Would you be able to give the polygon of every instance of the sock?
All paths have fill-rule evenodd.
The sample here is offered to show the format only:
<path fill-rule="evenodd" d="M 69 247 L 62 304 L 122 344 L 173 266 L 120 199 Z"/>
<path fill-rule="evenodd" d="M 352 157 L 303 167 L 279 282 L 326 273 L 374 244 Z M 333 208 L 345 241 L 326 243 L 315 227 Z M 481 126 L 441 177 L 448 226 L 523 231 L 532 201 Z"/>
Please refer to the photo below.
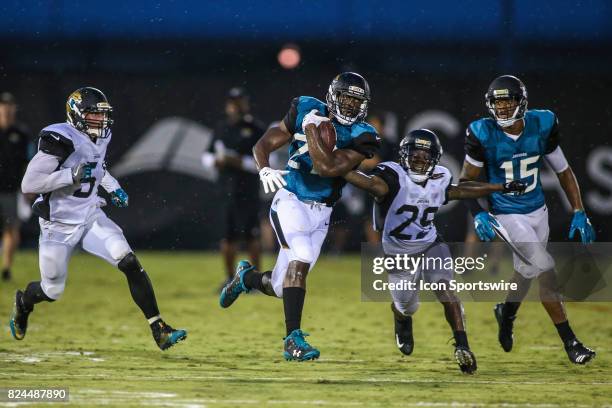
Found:
<path fill-rule="evenodd" d="M 565 321 L 554 325 L 557 329 L 558 333 L 564 344 L 566 344 L 576 339 L 576 337 L 571 328 L 568 321 Z"/>
<path fill-rule="evenodd" d="M 245 286 L 249 289 L 256 289 L 264 293 L 266 289 L 263 281 L 266 275 L 269 279 L 271 275 L 271 271 L 268 271 L 261 273 L 254 270 L 251 270 L 244 275 L 243 279 Z"/>
<path fill-rule="evenodd" d="M 134 301 L 148 320 L 159 315 L 160 315 L 151 281 L 133 253 L 129 253 L 117 266 L 126 275 L 131 295 Z"/>
<path fill-rule="evenodd" d="M 507 319 L 516 316 L 516 314 L 521 304 L 520 302 L 508 302 L 508 301 L 504 303 L 502 310 L 502 317 L 503 319 Z"/>
<path fill-rule="evenodd" d="M 150 326 L 151 325 L 152 325 L 159 320 L 162 320 L 160 315 L 158 315 L 147 319 Z"/>
<path fill-rule="evenodd" d="M 287 336 L 293 331 L 300 328 L 301 324 L 301 318 L 304 302 L 306 292 L 305 289 L 298 287 L 290 287 L 286 288 L 283 288 L 283 299 Z"/>
<path fill-rule="evenodd" d="M 457 346 L 462 346 L 468 348 L 469 348 L 469 346 L 466 332 L 464 331 L 454 331 L 453 333 L 455 341 Z"/>
<path fill-rule="evenodd" d="M 43 301 L 52 302 L 55 300 L 50 298 L 43 292 L 40 284 L 40 280 L 35 282 L 30 282 L 25 290 L 23 295 L 22 300 L 23 305 L 26 310 L 33 310 L 34 305 Z"/>

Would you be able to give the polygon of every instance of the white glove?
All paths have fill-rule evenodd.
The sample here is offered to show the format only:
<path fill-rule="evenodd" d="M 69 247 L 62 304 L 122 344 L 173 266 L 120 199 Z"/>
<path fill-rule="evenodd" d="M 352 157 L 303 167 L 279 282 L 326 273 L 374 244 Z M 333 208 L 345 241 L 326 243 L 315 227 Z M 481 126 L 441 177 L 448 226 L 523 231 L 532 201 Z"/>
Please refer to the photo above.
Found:
<path fill-rule="evenodd" d="M 274 192 L 278 189 L 280 189 L 287 184 L 283 177 L 290 172 L 283 170 L 278 170 L 272 169 L 268 167 L 263 167 L 259 172 L 260 179 L 263 185 L 265 193 Z"/>
<path fill-rule="evenodd" d="M 306 115 L 305 116 L 302 123 L 303 128 L 307 128 L 305 127 L 310 124 L 314 124 L 317 128 L 322 122 L 327 122 L 331 120 L 327 117 L 319 115 L 321 114 L 315 109 L 313 109 Z"/>

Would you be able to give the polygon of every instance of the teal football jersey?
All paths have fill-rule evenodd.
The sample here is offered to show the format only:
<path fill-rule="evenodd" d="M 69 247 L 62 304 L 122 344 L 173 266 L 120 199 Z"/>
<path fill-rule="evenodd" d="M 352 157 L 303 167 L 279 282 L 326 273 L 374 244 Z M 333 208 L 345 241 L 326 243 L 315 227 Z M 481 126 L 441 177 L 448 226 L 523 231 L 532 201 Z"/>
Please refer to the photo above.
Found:
<path fill-rule="evenodd" d="M 521 135 L 515 140 L 505 134 L 493 119 L 485 118 L 471 123 L 467 130 L 465 149 L 468 156 L 473 160 L 483 164 L 487 178 L 490 183 L 503 183 L 515 180 L 523 180 L 527 185 L 524 195 L 519 195 L 496 193 L 489 196 L 490 211 L 494 214 L 524 214 L 529 213 L 541 207 L 546 203 L 540 180 L 540 173 L 544 156 L 554 151 L 559 146 L 559 138 L 558 121 L 554 113 L 548 110 L 528 110 L 524 115 L 525 127 Z"/>
<path fill-rule="evenodd" d="M 340 198 L 342 188 L 346 183 L 343 177 L 322 177 L 314 172 L 302 123 L 305 116 L 314 109 L 328 117 L 327 105 L 316 98 L 305 96 L 301 96 L 293 99 L 290 109 L 283 120 L 285 125 L 293 137 L 289 147 L 289 158 L 286 170 L 290 171 L 285 177 L 287 184 L 285 188 L 295 194 L 299 199 L 321 202 L 332 205 Z M 344 126 L 332 119 L 337 138 L 336 145 L 337 149 L 353 149 L 368 158 L 372 157 L 379 147 L 380 140 L 374 127 L 365 122 L 357 122 L 350 126 Z"/>

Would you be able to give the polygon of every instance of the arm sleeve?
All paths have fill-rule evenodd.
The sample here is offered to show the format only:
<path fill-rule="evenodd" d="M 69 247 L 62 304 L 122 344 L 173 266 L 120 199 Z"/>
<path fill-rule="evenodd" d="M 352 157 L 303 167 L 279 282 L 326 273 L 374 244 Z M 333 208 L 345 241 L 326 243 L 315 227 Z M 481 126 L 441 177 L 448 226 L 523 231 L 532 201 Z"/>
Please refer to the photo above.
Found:
<path fill-rule="evenodd" d="M 364 132 L 357 137 L 353 139 L 351 145 L 348 146 L 348 148 L 356 151 L 364 156 L 369 159 L 373 157 L 376 152 L 380 149 L 380 139 L 376 133 L 370 132 Z"/>
<path fill-rule="evenodd" d="M 58 158 L 60 164 L 64 162 L 68 156 L 74 152 L 74 146 L 71 140 L 57 132 L 43 130 L 39 136 L 38 150 L 47 154 Z"/>
<path fill-rule="evenodd" d="M 283 119 L 283 121 L 286 127 L 292 135 L 296 132 L 296 122 L 298 114 L 297 107 L 299 100 L 298 96 L 291 101 L 290 109 L 289 110 Z"/>
<path fill-rule="evenodd" d="M 556 173 L 560 173 L 566 170 L 569 166 L 566 158 L 560 146 L 557 146 L 555 150 L 545 155 L 545 160 L 553 170 Z"/>
<path fill-rule="evenodd" d="M 104 164 L 105 173 L 101 181 L 100 180 L 100 185 L 109 193 L 113 192 L 121 188 L 121 187 L 118 181 L 110 174 L 108 170 L 106 170 L 106 164 Z"/>
<path fill-rule="evenodd" d="M 28 165 L 22 181 L 21 189 L 24 194 L 32 193 L 37 194 L 44 194 L 73 184 L 71 169 L 67 168 L 61 170 L 57 170 L 60 160 L 57 156 L 51 155 L 40 150 L 32 159 Z"/>
<path fill-rule="evenodd" d="M 384 200 L 382 201 L 384 202 L 386 201 L 390 203 L 395 197 L 399 191 L 400 187 L 398 174 L 394 170 L 387 166 L 383 164 L 379 164 L 371 171 L 371 175 L 379 177 L 384 180 L 388 187 L 389 191 Z"/>
<path fill-rule="evenodd" d="M 545 154 L 547 155 L 554 152 L 559 146 L 560 140 L 560 136 L 558 120 L 556 116 L 555 116 L 553 124 L 551 128 L 549 136 L 547 140 L 547 146 L 546 144 Z"/>
<path fill-rule="evenodd" d="M 477 167 L 483 167 L 485 159 L 485 152 L 484 148 L 481 143 L 476 137 L 471 130 L 469 126 L 466 131 L 465 147 L 465 151 L 466 155 L 465 160 L 471 164 Z"/>

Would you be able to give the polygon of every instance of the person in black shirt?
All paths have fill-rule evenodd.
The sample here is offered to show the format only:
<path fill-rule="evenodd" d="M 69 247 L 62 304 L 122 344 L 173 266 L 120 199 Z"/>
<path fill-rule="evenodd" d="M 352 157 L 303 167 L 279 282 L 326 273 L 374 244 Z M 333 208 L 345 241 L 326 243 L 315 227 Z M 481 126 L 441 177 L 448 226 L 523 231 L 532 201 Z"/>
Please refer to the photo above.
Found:
<path fill-rule="evenodd" d="M 20 238 L 20 224 L 17 211 L 17 204 L 21 181 L 29 160 L 32 149 L 29 133 L 25 127 L 16 121 L 17 104 L 13 95 L 7 92 L 0 93 L 0 213 L 3 227 L 2 242 L 3 254 L 1 279 L 7 281 L 11 279 L 11 268 L 15 252 L 18 246 Z"/>
<path fill-rule="evenodd" d="M 242 238 L 246 241 L 250 258 L 255 266 L 259 266 L 260 251 L 259 238 L 259 179 L 255 163 L 252 154 L 252 148 L 265 131 L 265 127 L 250 114 L 249 96 L 243 88 L 235 87 L 229 91 L 225 105 L 225 118 L 219 122 L 215 128 L 212 145 L 214 164 L 219 171 L 219 185 L 224 197 L 225 223 L 225 230 L 221 245 L 228 281 L 233 277 L 237 245 Z"/>

